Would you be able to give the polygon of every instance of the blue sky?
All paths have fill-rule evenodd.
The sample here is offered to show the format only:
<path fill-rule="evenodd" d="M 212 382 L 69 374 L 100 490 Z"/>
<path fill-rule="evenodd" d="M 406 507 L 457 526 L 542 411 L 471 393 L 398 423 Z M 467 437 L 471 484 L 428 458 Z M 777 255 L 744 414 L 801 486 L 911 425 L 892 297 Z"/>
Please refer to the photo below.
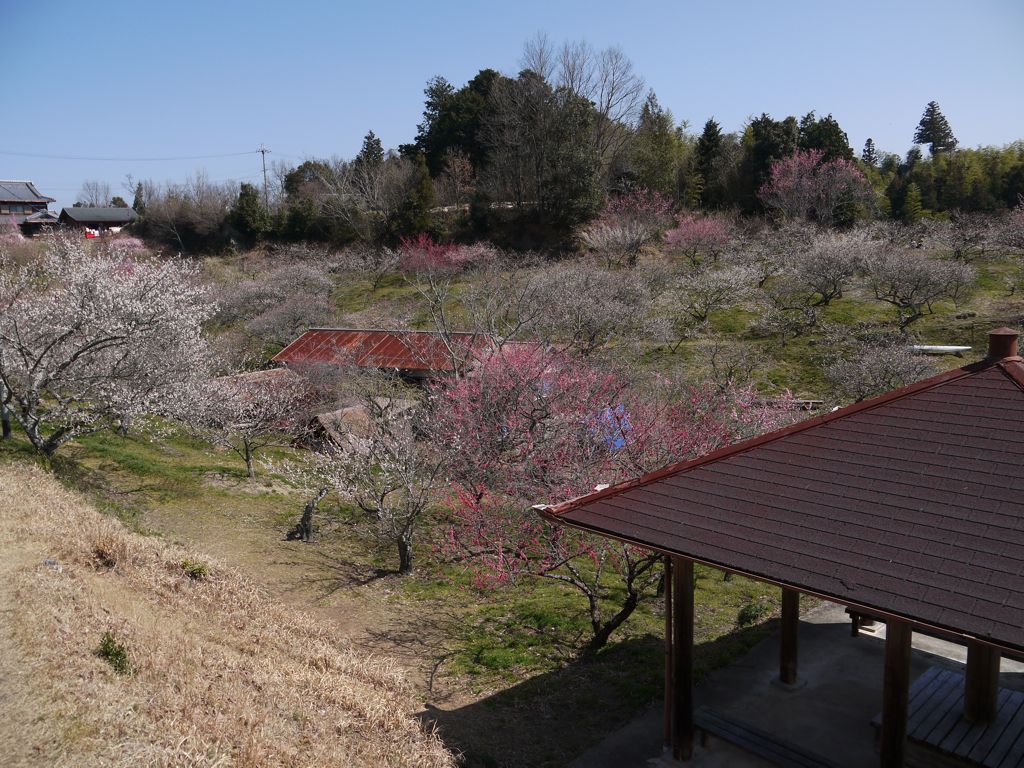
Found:
<path fill-rule="evenodd" d="M 436 2 L 192 2 L 28 2 L 0 0 L 0 71 L 4 72 L 5 107 L 0 125 L 0 178 L 30 178 L 63 205 L 72 203 L 84 179 L 106 180 L 117 194 L 126 174 L 158 181 L 179 180 L 201 168 L 214 180 L 258 180 L 260 142 L 272 149 L 271 158 L 296 164 L 308 156 L 352 156 L 369 128 L 390 148 L 411 139 L 421 115 L 424 82 L 437 73 L 459 86 L 484 67 L 515 73 L 524 41 L 543 29 L 553 40 L 585 39 L 596 47 L 620 45 L 664 105 L 697 130 L 713 115 L 728 130 L 738 130 L 749 116 L 765 111 L 777 118 L 815 111 L 836 116 L 858 153 L 868 135 L 883 149 L 904 153 L 927 101 L 937 99 L 963 146 L 1001 145 L 1024 137 L 1024 1 L 847 2 L 790 0 L 617 2 L 591 1 Z M 132 160 L 66 160 L 17 156 L 11 153 Z M 147 161 L 139 159 L 244 153 L 233 157 Z"/>

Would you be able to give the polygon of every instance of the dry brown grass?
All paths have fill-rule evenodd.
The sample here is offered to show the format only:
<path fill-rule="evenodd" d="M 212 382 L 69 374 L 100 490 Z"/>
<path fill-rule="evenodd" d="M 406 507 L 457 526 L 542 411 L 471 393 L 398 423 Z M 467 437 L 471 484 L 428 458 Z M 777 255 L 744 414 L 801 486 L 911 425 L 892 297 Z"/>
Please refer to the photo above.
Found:
<path fill-rule="evenodd" d="M 454 766 L 454 760 L 434 734 L 425 732 L 409 712 L 419 707 L 401 673 L 386 660 L 357 653 L 333 629 L 271 600 L 242 575 L 205 557 L 126 530 L 119 522 L 100 514 L 37 468 L 0 466 L 0 617 L 0 760 L 4 765 L 129 766 Z M 106 631 L 127 647 L 131 672 L 121 675 L 95 653 Z M 207 574 L 192 579 L 181 565 L 202 562 Z"/>

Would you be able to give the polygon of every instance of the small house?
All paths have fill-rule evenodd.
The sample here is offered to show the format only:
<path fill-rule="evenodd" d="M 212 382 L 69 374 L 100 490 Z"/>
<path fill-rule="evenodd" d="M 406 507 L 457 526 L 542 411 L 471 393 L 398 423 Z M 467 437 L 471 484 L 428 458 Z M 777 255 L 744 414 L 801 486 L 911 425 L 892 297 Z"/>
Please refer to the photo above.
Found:
<path fill-rule="evenodd" d="M 63 225 L 81 228 L 86 231 L 86 236 L 95 236 L 108 231 L 114 233 L 137 220 L 138 216 L 133 209 L 126 207 L 67 207 L 62 209 L 58 220 Z"/>
<path fill-rule="evenodd" d="M 28 235 L 44 224 L 52 224 L 56 222 L 56 216 L 47 210 L 50 202 L 55 202 L 55 199 L 44 195 L 38 190 L 32 181 L 0 180 L 0 219 L 9 219 L 22 228 Z"/>

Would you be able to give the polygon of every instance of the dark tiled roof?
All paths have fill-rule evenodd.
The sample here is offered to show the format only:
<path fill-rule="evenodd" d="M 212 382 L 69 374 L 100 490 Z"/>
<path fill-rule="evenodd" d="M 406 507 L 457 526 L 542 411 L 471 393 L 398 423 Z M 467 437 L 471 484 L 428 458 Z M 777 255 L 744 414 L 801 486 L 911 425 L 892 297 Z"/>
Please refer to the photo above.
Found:
<path fill-rule="evenodd" d="M 975 364 L 666 469 L 660 472 L 539 511 L 551 519 L 845 602 L 1017 649 L 1024 649 L 1024 364 L 1017 356 Z"/>
<path fill-rule="evenodd" d="M 392 330 L 311 329 L 290 344 L 273 358 L 274 362 L 292 365 L 324 363 L 331 364 L 353 364 L 359 366 L 402 370 L 419 373 L 453 373 L 457 361 L 460 369 L 478 358 L 491 346 L 491 340 L 484 335 L 469 333 L 450 334 L 453 350 L 449 349 L 440 334 L 424 331 Z"/>
<path fill-rule="evenodd" d="M 123 225 L 135 221 L 138 217 L 135 211 L 131 208 L 113 207 L 67 207 L 62 209 L 60 216 L 61 220 L 68 220 L 85 225 L 92 224 Z"/>
<path fill-rule="evenodd" d="M 5 202 L 34 203 L 44 203 L 55 202 L 54 198 L 43 196 L 31 181 L 0 180 L 0 201 Z"/>

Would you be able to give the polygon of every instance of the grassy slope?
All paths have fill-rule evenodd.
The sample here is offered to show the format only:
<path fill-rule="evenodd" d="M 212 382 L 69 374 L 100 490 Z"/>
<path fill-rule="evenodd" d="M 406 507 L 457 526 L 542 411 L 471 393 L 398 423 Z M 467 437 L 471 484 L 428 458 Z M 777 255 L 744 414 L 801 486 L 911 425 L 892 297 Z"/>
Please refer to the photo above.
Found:
<path fill-rule="evenodd" d="M 575 653 L 589 629 L 580 597 L 548 581 L 527 581 L 514 589 L 479 593 L 465 568 L 435 557 L 426 534 L 419 543 L 420 565 L 415 576 L 402 580 L 388 571 L 395 566 L 392 550 L 361 538 L 351 526 L 351 511 L 335 502 L 324 505 L 323 538 L 313 546 L 281 540 L 301 509 L 302 499 L 280 483 L 266 478 L 247 482 L 240 460 L 184 435 L 171 435 L 155 440 L 100 433 L 70 448 L 56 469 L 66 481 L 87 490 L 100 506 L 139 530 L 199 548 L 241 568 L 277 597 L 335 625 L 355 647 L 395 657 L 429 705 L 427 712 L 453 746 L 466 752 L 468 765 L 561 765 L 605 734 L 610 724 L 624 723 L 660 693 L 662 613 L 658 601 L 642 606 L 608 649 L 589 662 L 575 662 Z M 743 579 L 724 581 L 720 573 L 698 568 L 698 673 L 722 663 L 770 632 L 770 624 L 735 632 L 738 610 L 752 602 L 765 602 L 771 615 L 779 600 L 775 590 Z M 1 448 L 7 455 L 24 455 L 22 441 Z M 526 732 L 542 734 L 524 741 Z"/>
<path fill-rule="evenodd" d="M 44 472 L 17 463 L 0 468 L 12 512 L 0 519 L 0 562 L 4 563 L 0 607 L 5 612 L 4 665 L 31 669 L 17 680 L 17 700 L 6 700 L 0 732 L 7 764 L 249 766 L 452 766 L 452 755 L 410 715 L 416 708 L 413 690 L 391 661 L 353 650 L 335 629 L 269 599 L 251 580 L 203 555 L 129 532 L 121 523 L 99 514 Z M 115 668 L 116 653 L 97 654 L 106 633 L 123 651 L 127 668 Z M 28 740 L 21 725 L 28 712 L 35 714 Z"/>

